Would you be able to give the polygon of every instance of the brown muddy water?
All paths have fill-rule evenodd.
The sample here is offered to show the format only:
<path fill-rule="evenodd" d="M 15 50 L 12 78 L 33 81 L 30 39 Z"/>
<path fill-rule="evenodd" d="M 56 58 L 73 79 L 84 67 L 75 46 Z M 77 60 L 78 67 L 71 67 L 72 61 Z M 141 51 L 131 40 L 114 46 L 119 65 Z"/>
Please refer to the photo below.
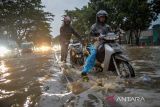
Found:
<path fill-rule="evenodd" d="M 160 47 L 137 48 L 135 47 L 128 47 L 126 48 L 128 56 L 131 60 L 131 61 L 136 73 L 136 77 L 132 79 L 120 80 L 113 81 L 114 77 L 109 80 L 107 76 L 105 87 L 113 88 L 106 93 L 99 93 L 97 86 L 96 91 L 90 90 L 85 91 L 80 95 L 73 96 L 66 88 L 68 83 L 59 68 L 56 64 L 54 55 L 28 55 L 22 56 L 18 58 L 6 59 L 0 61 L 0 107 L 33 107 L 37 106 L 42 107 L 143 107 L 141 106 L 150 107 L 160 107 L 160 58 Z M 142 98 L 142 97 L 146 100 L 142 102 L 117 102 L 114 104 L 107 104 L 110 103 L 106 99 L 111 96 L 116 96 L 116 97 L 120 96 L 127 97 L 138 97 Z M 119 91 L 114 89 L 118 85 L 123 87 Z M 74 78 L 77 76 L 70 78 L 70 82 Z M 76 88 L 80 89 L 81 87 L 77 86 Z M 88 83 L 88 85 L 92 85 L 92 83 Z M 70 100 L 68 104 L 65 103 Z M 102 78 L 105 78 L 103 74 Z M 90 75 L 92 76 L 92 72 Z"/>
<path fill-rule="evenodd" d="M 50 67 L 52 66 L 52 60 L 53 60 L 51 56 L 41 55 L 26 54 L 17 58 L 11 58 L 0 60 L 0 107 L 34 107 L 36 104 L 38 100 L 41 93 L 41 89 L 42 83 L 47 77 L 48 79 L 49 72 L 48 72 Z"/>

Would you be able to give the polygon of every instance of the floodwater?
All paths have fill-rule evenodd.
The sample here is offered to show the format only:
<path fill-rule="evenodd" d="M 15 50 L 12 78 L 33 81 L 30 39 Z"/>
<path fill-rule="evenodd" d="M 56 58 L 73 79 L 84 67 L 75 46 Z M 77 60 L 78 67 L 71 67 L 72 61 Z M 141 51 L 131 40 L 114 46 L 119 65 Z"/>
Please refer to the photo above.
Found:
<path fill-rule="evenodd" d="M 0 60 L 0 107 L 31 107 L 35 106 L 38 100 L 41 93 L 41 89 L 40 87 L 45 79 L 49 77 L 49 69 L 52 65 L 51 58 L 51 56 L 27 54 L 16 58 L 12 58 L 8 59 Z"/>
<path fill-rule="evenodd" d="M 54 55 L 27 55 L 16 58 L 1 60 L 0 63 L 0 107 L 61 107 L 143 107 L 141 106 L 150 107 L 159 107 L 160 105 L 159 100 L 160 102 L 160 54 L 159 56 L 160 51 L 160 47 L 146 47 L 148 48 L 140 47 L 141 48 L 133 47 L 128 47 L 126 48 L 128 56 L 131 60 L 131 62 L 134 68 L 136 73 L 136 77 L 132 79 L 118 79 L 115 77 L 108 77 L 110 76 L 105 77 L 104 73 L 97 77 L 103 77 L 103 82 L 105 82 L 102 88 L 98 87 L 91 88 L 95 83 L 96 80 L 92 79 L 90 83 L 83 83 L 77 79 L 79 76 L 80 72 L 73 68 L 69 68 L 72 66 L 63 66 L 54 61 L 57 60 Z M 107 98 L 112 96 L 117 97 L 121 96 L 122 97 L 136 97 L 143 98 L 143 101 L 120 102 L 112 103 L 114 101 L 108 102 Z M 63 69 L 59 69 L 64 67 L 65 72 L 70 72 L 71 75 L 64 74 Z M 96 75 L 93 73 L 89 74 L 91 78 L 96 78 Z M 72 85 L 71 90 L 67 89 L 68 85 Z M 78 71 L 78 74 L 74 74 L 74 71 Z M 74 83 L 74 87 L 72 83 L 69 82 Z M 83 86 L 85 87 L 83 90 Z M 75 83 L 76 82 L 74 81 L 79 81 Z"/>

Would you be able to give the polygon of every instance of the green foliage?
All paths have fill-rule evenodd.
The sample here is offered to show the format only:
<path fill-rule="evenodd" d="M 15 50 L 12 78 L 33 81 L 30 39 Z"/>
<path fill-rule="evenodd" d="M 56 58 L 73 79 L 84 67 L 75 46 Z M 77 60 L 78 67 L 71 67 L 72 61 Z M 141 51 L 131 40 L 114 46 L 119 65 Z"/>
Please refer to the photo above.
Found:
<path fill-rule="evenodd" d="M 38 43 L 43 40 L 49 42 L 47 41 L 51 41 L 50 28 L 50 21 L 53 21 L 54 14 L 53 16 L 51 13 L 45 12 L 43 10 L 44 6 L 41 5 L 41 0 L 17 0 L 13 2 L 11 1 L 7 2 L 3 2 L 0 6 L 0 32 L 3 34 L 4 31 L 8 33 L 2 36 L 4 36 L 7 38 L 11 38 L 15 40 L 19 43 L 20 43 L 23 41 L 32 41 L 36 43 Z"/>
<path fill-rule="evenodd" d="M 120 27 L 125 30 L 131 32 L 130 34 L 134 33 L 138 41 L 140 35 L 139 35 L 142 30 L 147 29 L 150 25 L 151 21 L 154 19 L 156 19 L 158 14 L 155 14 L 155 12 L 152 7 L 156 4 L 157 5 L 154 1 L 154 3 L 149 3 L 148 0 L 90 0 L 90 1 L 86 7 L 85 5 L 82 9 L 78 9 L 72 10 L 70 11 L 66 10 L 66 14 L 70 15 L 73 19 L 73 25 L 77 30 L 83 34 L 89 33 L 90 28 L 93 23 L 95 23 L 96 15 L 97 12 L 102 9 L 107 11 L 109 15 L 108 20 L 107 20 L 109 25 L 111 25 L 112 29 L 117 29 L 115 28 Z"/>
<path fill-rule="evenodd" d="M 158 15 L 160 12 L 160 0 L 153 0 L 151 3 L 152 8 L 154 13 Z"/>

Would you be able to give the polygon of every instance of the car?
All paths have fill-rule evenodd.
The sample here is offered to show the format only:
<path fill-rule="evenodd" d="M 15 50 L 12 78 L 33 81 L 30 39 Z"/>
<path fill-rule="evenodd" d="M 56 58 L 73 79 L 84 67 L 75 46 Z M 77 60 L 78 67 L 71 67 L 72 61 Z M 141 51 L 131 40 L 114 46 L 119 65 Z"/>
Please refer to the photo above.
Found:
<path fill-rule="evenodd" d="M 17 43 L 16 42 L 16 41 L 9 39 L 0 39 L 0 59 L 11 57 L 15 57 L 19 56 L 19 47 Z"/>
<path fill-rule="evenodd" d="M 21 54 L 28 53 L 33 53 L 34 47 L 34 43 L 32 42 L 23 42 L 23 44 L 22 42 L 20 46 L 21 50 Z"/>

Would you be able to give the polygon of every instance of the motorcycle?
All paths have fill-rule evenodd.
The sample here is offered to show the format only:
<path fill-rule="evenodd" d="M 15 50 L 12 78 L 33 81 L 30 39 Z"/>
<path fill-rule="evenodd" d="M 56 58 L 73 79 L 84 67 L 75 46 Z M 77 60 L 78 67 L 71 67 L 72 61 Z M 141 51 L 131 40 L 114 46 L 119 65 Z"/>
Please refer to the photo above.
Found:
<path fill-rule="evenodd" d="M 72 65 L 77 65 L 82 66 L 84 63 L 83 49 L 82 44 L 78 41 L 73 41 L 73 42 L 69 44 L 69 51 L 70 57 L 70 61 Z"/>
<path fill-rule="evenodd" d="M 99 69 L 104 72 L 109 71 L 113 71 L 113 73 L 121 77 L 135 77 L 135 73 L 133 68 L 129 61 L 129 60 L 124 53 L 122 47 L 116 42 L 119 38 L 119 36 L 117 34 L 113 33 L 109 33 L 106 35 L 101 35 L 100 38 L 101 43 L 97 48 L 97 53 L 96 60 L 102 65 L 100 66 L 95 65 L 95 68 L 98 69 Z"/>

